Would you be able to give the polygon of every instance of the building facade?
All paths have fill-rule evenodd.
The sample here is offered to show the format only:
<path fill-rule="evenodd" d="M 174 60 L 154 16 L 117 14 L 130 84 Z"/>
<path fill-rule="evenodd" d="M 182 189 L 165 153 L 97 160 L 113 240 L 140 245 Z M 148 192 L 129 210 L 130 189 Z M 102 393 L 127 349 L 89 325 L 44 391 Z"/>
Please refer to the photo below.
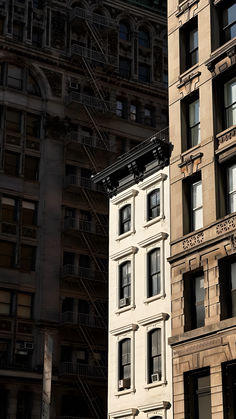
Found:
<path fill-rule="evenodd" d="M 44 409 L 50 408 L 50 418 L 77 418 L 102 419 L 106 417 L 107 369 L 107 199 L 102 188 L 92 185 L 90 176 L 108 165 L 120 154 L 167 125 L 167 82 L 166 22 L 164 2 L 148 1 L 87 1 L 1 0 L 0 5 L 0 261 L 0 417 L 4 419 L 39 419 L 42 405 L 43 372 L 51 375 L 51 404 L 50 399 L 50 387 L 44 387 Z"/>
<path fill-rule="evenodd" d="M 169 87 L 170 138 L 174 146 L 170 164 L 171 220 L 171 255 L 169 259 L 171 266 L 172 300 L 172 336 L 169 341 L 173 352 L 173 405 L 175 419 L 199 418 L 228 419 L 236 416 L 235 392 L 236 370 L 235 269 L 236 254 L 235 241 L 236 225 L 235 186 L 236 116 L 235 109 L 236 81 L 235 77 L 236 49 L 236 6 L 234 1 L 214 0 L 184 1 L 168 0 Z"/>
<path fill-rule="evenodd" d="M 137 418 L 168 419 L 172 418 L 172 369 L 171 354 L 168 341 L 171 331 L 170 313 L 171 309 L 170 290 L 170 272 L 168 260 L 169 254 L 170 221 L 169 214 L 169 164 L 170 146 L 167 140 L 167 131 L 162 131 L 120 157 L 114 164 L 95 176 L 95 181 L 104 183 L 110 196 L 109 252 L 109 330 L 108 395 L 108 419 Z"/>

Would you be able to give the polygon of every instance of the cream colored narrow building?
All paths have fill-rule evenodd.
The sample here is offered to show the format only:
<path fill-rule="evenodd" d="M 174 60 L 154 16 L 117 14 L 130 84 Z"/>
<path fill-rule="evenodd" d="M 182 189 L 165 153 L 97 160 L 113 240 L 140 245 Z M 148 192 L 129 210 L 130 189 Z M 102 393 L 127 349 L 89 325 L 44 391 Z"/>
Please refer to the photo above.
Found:
<path fill-rule="evenodd" d="M 236 381 L 236 294 L 236 166 L 235 162 L 236 144 L 236 2 L 231 0 L 168 0 L 169 85 L 169 111 L 170 137 L 174 147 L 170 163 L 171 219 L 171 256 L 172 326 L 172 336 L 169 341 L 173 351 L 173 407 L 175 419 L 232 419 L 236 417 L 236 399 L 235 395 Z"/>
<path fill-rule="evenodd" d="M 172 381 L 171 354 L 167 339 L 170 335 L 170 277 L 168 261 L 170 228 L 169 215 L 169 163 L 170 145 L 166 140 L 165 130 L 122 156 L 113 164 L 95 177 L 95 182 L 103 182 L 110 196 L 109 253 L 109 353 L 108 376 L 108 419 L 132 419 L 137 416 L 141 419 L 172 419 Z"/>

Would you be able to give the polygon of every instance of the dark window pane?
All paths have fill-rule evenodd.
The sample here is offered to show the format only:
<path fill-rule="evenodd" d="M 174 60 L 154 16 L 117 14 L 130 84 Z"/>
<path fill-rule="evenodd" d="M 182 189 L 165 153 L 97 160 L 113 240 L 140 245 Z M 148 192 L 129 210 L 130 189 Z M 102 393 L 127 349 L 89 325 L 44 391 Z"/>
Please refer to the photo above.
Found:
<path fill-rule="evenodd" d="M 21 112 L 15 110 L 10 108 L 7 108 L 6 117 L 6 128 L 7 130 L 16 132 L 20 133 L 21 131 Z"/>
<path fill-rule="evenodd" d="M 120 266 L 120 299 L 127 299 L 127 302 L 126 300 L 120 305 L 123 306 L 130 304 L 131 288 L 131 264 L 130 262 L 126 262 Z"/>
<path fill-rule="evenodd" d="M 119 75 L 120 75 L 125 78 L 130 78 L 131 74 L 131 61 L 127 59 L 120 57 L 119 60 Z"/>
<path fill-rule="evenodd" d="M 15 253 L 15 244 L 13 243 L 8 242 L 4 241 L 0 241 L 0 266 L 6 268 L 10 268 L 13 266 Z"/>
<path fill-rule="evenodd" d="M 122 234 L 126 232 L 130 231 L 131 227 L 131 205 L 127 205 L 121 209 L 120 212 L 120 234 Z"/>
<path fill-rule="evenodd" d="M 23 201 L 22 204 L 22 224 L 25 226 L 29 226 L 36 225 L 36 204 L 33 202 L 27 201 Z"/>
<path fill-rule="evenodd" d="M 223 40 L 223 42 L 226 42 L 232 39 L 236 36 L 236 3 L 234 2 L 228 7 L 223 10 L 222 19 Z"/>
<path fill-rule="evenodd" d="M 16 200 L 10 197 L 2 197 L 2 214 L 1 221 L 9 223 L 15 223 L 16 221 Z"/>
<path fill-rule="evenodd" d="M 0 313 L 1 315 L 5 315 L 10 316 L 11 312 L 11 292 L 9 291 L 4 290 L 0 290 Z"/>
<path fill-rule="evenodd" d="M 38 180 L 38 175 L 39 159 L 35 157 L 29 156 L 25 156 L 24 174 L 24 178 L 27 180 Z"/>
<path fill-rule="evenodd" d="M 203 369 L 205 370 L 192 371 L 184 374 L 185 398 L 185 419 L 211 419 L 211 401 L 210 382 L 210 378 L 209 369 Z"/>
<path fill-rule="evenodd" d="M 130 39 L 130 33 L 129 26 L 125 23 L 121 22 L 119 26 L 119 38 L 122 40 L 129 41 Z"/>
<path fill-rule="evenodd" d="M 22 245 L 21 247 L 20 264 L 20 268 L 25 271 L 34 271 L 35 269 L 35 260 L 36 248 L 31 246 L 26 245 Z"/>
<path fill-rule="evenodd" d="M 17 41 L 22 41 L 23 39 L 23 25 L 16 23 L 14 23 L 13 26 L 13 39 Z"/>
<path fill-rule="evenodd" d="M 33 395 L 31 392 L 27 392 L 19 391 L 18 393 L 17 400 L 17 404 L 16 419 L 31 419 L 32 411 L 32 407 Z"/>
<path fill-rule="evenodd" d="M 5 152 L 4 163 L 4 171 L 7 175 L 18 176 L 19 172 L 19 167 L 20 155 L 16 153 L 8 151 Z"/>
<path fill-rule="evenodd" d="M 26 121 L 26 134 L 31 136 L 38 137 L 40 136 L 40 117 L 37 116 L 32 114 L 27 114 Z"/>
<path fill-rule="evenodd" d="M 148 198 L 148 220 L 150 220 L 156 217 L 160 216 L 160 189 L 157 189 L 149 193 Z"/>
<path fill-rule="evenodd" d="M 32 314 L 32 297 L 30 294 L 26 294 L 20 293 L 17 296 L 17 316 L 21 318 L 25 318 L 30 319 Z"/>
<path fill-rule="evenodd" d="M 150 48 L 150 40 L 149 33 L 146 31 L 141 29 L 139 32 L 138 39 L 139 46 L 141 46 L 146 48 Z"/>
<path fill-rule="evenodd" d="M 32 94 L 33 95 L 39 96 L 41 95 L 40 93 L 40 89 L 37 83 L 32 76 L 29 75 L 28 78 L 27 89 L 28 93 Z"/>
<path fill-rule="evenodd" d="M 7 83 L 8 86 L 11 87 L 18 89 L 22 89 L 23 83 L 23 72 L 21 68 L 8 64 L 8 68 Z"/>
<path fill-rule="evenodd" d="M 148 297 L 150 297 L 159 294 L 161 290 L 160 271 L 160 249 L 156 249 L 148 253 L 148 282 L 149 280 L 148 288 L 149 292 L 148 293 Z"/>
<path fill-rule="evenodd" d="M 139 64 L 139 73 L 138 77 L 140 81 L 146 82 L 150 82 L 150 67 L 147 65 L 143 64 Z"/>

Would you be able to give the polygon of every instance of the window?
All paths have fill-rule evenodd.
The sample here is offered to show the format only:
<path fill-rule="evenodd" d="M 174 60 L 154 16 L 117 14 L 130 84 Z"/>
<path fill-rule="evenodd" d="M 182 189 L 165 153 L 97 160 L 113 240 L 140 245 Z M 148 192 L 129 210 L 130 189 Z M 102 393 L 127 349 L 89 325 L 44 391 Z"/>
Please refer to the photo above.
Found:
<path fill-rule="evenodd" d="M 121 308 L 130 304 L 131 294 L 131 264 L 130 262 L 126 262 L 122 264 L 121 265 L 119 269 L 119 273 L 120 293 L 120 308 Z"/>
<path fill-rule="evenodd" d="M 120 100 L 117 100 L 116 103 L 116 115 L 120 117 L 124 118 L 124 102 Z"/>
<path fill-rule="evenodd" d="M 36 270 L 35 269 L 35 257 L 36 251 L 35 247 L 27 245 L 22 245 L 21 248 L 20 259 L 19 263 L 20 265 L 20 269 L 25 271 L 27 272 Z"/>
<path fill-rule="evenodd" d="M 227 201 L 228 213 L 232 213 L 236 211 L 236 164 L 233 164 L 227 168 L 227 193 L 228 197 Z"/>
<path fill-rule="evenodd" d="M 5 315 L 10 316 L 11 314 L 11 293 L 10 291 L 0 290 L 0 315 Z"/>
<path fill-rule="evenodd" d="M 128 25 L 124 22 L 120 22 L 119 27 L 119 39 L 127 41 L 130 41 L 130 29 Z"/>
<path fill-rule="evenodd" d="M 150 37 L 148 32 L 144 29 L 140 29 L 139 31 L 138 38 L 138 42 L 139 46 L 147 48 L 150 48 Z"/>
<path fill-rule="evenodd" d="M 224 103 L 225 123 L 225 128 L 228 128 L 236 124 L 236 78 L 233 79 L 224 84 Z M 236 4 L 235 7 L 236 9 Z"/>
<path fill-rule="evenodd" d="M 119 390 L 128 389 L 130 388 L 131 384 L 131 340 L 129 339 L 123 339 L 119 344 Z"/>
<path fill-rule="evenodd" d="M 17 296 L 17 317 L 29 319 L 31 319 L 32 315 L 32 297 L 30 294 L 26 294 L 20 293 Z"/>
<path fill-rule="evenodd" d="M 146 107 L 144 109 L 144 123 L 147 125 L 151 126 L 153 125 L 152 114 L 152 110 L 150 108 Z"/>
<path fill-rule="evenodd" d="M 31 226 L 36 225 L 36 218 L 37 214 L 36 209 L 36 205 L 34 202 L 28 201 L 22 201 L 22 222 L 23 226 Z"/>
<path fill-rule="evenodd" d="M 234 360 L 222 364 L 222 373 L 223 395 L 223 403 L 224 407 L 223 409 L 224 415 L 224 419 L 234 419 L 236 416 L 236 400 L 235 396 L 236 380 L 236 364 L 235 360 Z"/>
<path fill-rule="evenodd" d="M 191 148 L 200 143 L 200 114 L 199 99 L 190 102 L 188 108 L 188 130 L 189 128 L 188 137 L 188 143 L 189 148 Z"/>
<path fill-rule="evenodd" d="M 17 41 L 23 41 L 23 29 L 24 29 L 23 25 L 19 24 L 15 22 L 13 24 L 13 39 Z"/>
<path fill-rule="evenodd" d="M 152 220 L 152 219 L 160 216 L 160 190 L 159 188 L 150 192 L 147 197 L 148 213 L 148 220 Z"/>
<path fill-rule="evenodd" d="M 27 114 L 26 121 L 26 134 L 30 136 L 39 137 L 40 137 L 40 117 L 37 116 L 32 114 Z"/>
<path fill-rule="evenodd" d="M 143 82 L 150 82 L 150 66 L 143 64 L 139 64 L 139 70 L 138 79 Z"/>
<path fill-rule="evenodd" d="M 4 268 L 9 268 L 13 267 L 15 252 L 15 244 L 13 243 L 4 241 L 0 241 L 0 266 Z"/>
<path fill-rule="evenodd" d="M 236 317 L 236 262 L 229 259 L 224 259 L 219 262 L 219 273 L 220 293 L 221 315 L 221 321 L 227 318 Z"/>
<path fill-rule="evenodd" d="M 162 373 L 161 344 L 161 329 L 155 329 L 148 333 L 148 346 L 149 350 L 148 363 L 148 379 L 149 383 L 155 382 L 156 381 L 161 381 L 162 377 Z"/>
<path fill-rule="evenodd" d="M 131 61 L 128 59 L 121 57 L 119 59 L 119 75 L 125 78 L 130 78 L 131 76 Z"/>
<path fill-rule="evenodd" d="M 190 21 L 184 25 L 180 31 L 180 73 L 181 73 L 195 65 L 198 61 L 198 23 L 197 18 L 190 19 Z"/>
<path fill-rule="evenodd" d="M 236 36 L 236 5 L 235 1 L 231 1 L 227 6 L 227 7 L 223 9 L 222 16 L 222 43 L 224 43 L 232 39 Z"/>
<path fill-rule="evenodd" d="M 19 391 L 17 397 L 17 402 L 16 419 L 31 419 L 32 415 L 33 394 L 32 392 Z"/>
<path fill-rule="evenodd" d="M 209 367 L 205 369 L 188 372 L 184 374 L 185 403 L 185 419 L 211 419 L 211 404 L 210 381 L 210 374 Z"/>
<path fill-rule="evenodd" d="M 120 234 L 123 234 L 131 230 L 131 205 L 129 204 L 120 209 Z"/>
<path fill-rule="evenodd" d="M 38 180 L 38 179 L 39 159 L 35 157 L 26 155 L 28 156 L 25 156 L 24 175 L 24 178 L 27 180 Z"/>
<path fill-rule="evenodd" d="M 203 226 L 203 216 L 202 195 L 202 182 L 201 180 L 197 182 L 196 182 L 191 185 L 191 231 L 195 231 Z"/>
<path fill-rule="evenodd" d="M 2 197 L 2 201 L 1 199 L 2 205 L 2 212 L 1 221 L 4 222 L 15 224 L 16 223 L 17 215 L 16 200 L 12 198 L 8 197 Z"/>
<path fill-rule="evenodd" d="M 15 110 L 10 108 L 7 108 L 6 117 L 6 130 L 12 131 L 20 133 L 21 131 L 21 112 Z"/>
<path fill-rule="evenodd" d="M 4 170 L 5 174 L 13 176 L 18 176 L 19 172 L 20 155 L 17 153 L 12 152 L 8 151 L 5 151 L 4 162 Z"/>
<path fill-rule="evenodd" d="M 194 276 L 186 274 L 184 280 L 184 303 L 185 325 L 185 331 L 191 330 L 197 328 L 204 326 L 205 322 L 205 312 L 204 299 L 205 295 L 204 280 L 204 275 L 201 273 Z"/>
<path fill-rule="evenodd" d="M 41 29 L 36 27 L 33 27 L 32 30 L 32 45 L 36 47 L 41 48 L 42 46 L 43 33 Z"/>
<path fill-rule="evenodd" d="M 161 290 L 160 266 L 160 249 L 155 249 L 151 251 L 147 254 L 148 260 L 148 297 L 152 297 L 152 296 L 160 294 Z"/>
<path fill-rule="evenodd" d="M 27 92 L 30 94 L 34 95 L 39 96 L 41 95 L 40 90 L 40 89 L 37 83 L 31 75 L 28 76 L 27 85 Z"/>
<path fill-rule="evenodd" d="M 131 104 L 130 107 L 130 119 L 133 121 L 137 121 L 137 106 L 135 104 Z"/>
<path fill-rule="evenodd" d="M 21 68 L 8 64 L 7 84 L 8 87 L 10 87 L 21 90 L 23 86 L 23 72 Z"/>

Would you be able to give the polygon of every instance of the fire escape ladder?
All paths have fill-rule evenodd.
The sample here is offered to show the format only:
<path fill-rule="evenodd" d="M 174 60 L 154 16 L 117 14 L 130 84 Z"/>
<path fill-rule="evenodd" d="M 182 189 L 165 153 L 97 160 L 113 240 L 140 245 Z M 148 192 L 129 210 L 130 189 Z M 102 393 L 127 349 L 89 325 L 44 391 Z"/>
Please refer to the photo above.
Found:
<path fill-rule="evenodd" d="M 82 193 L 84 194 L 85 198 L 87 201 L 91 210 L 93 213 L 97 221 L 99 226 L 101 227 L 101 231 L 102 230 L 104 235 L 107 235 L 107 231 L 105 230 L 104 226 L 101 221 L 98 215 L 95 210 L 96 206 L 92 201 L 91 197 L 90 197 L 88 192 L 83 188 L 82 189 Z"/>
<path fill-rule="evenodd" d="M 82 387 L 82 390 L 86 398 L 90 403 L 96 419 L 103 419 L 104 417 L 104 412 L 101 405 L 100 405 L 96 394 L 92 388 L 92 386 L 87 383 L 86 380 L 85 380 L 79 376 L 77 376 L 76 385 L 81 389 Z"/>
<path fill-rule="evenodd" d="M 91 111 L 88 107 L 88 106 L 85 105 L 84 107 L 91 121 L 93 128 L 96 130 L 97 134 L 101 140 L 104 145 L 105 145 L 105 149 L 108 149 L 106 142 L 104 139 L 99 127 L 96 121 L 94 116 Z"/>
<path fill-rule="evenodd" d="M 86 146 L 87 145 L 83 145 L 83 148 L 85 152 L 86 153 L 89 160 L 96 173 L 98 172 L 98 169 L 96 165 L 96 162 L 92 154 Z"/>
<path fill-rule="evenodd" d="M 103 48 L 102 49 L 103 41 L 103 40 L 100 35 L 98 31 L 93 24 L 92 24 L 87 20 L 86 22 L 89 29 L 92 35 L 94 40 L 96 43 L 98 47 L 98 48 L 103 55 L 106 61 L 107 61 L 106 54 Z"/>
<path fill-rule="evenodd" d="M 101 268 L 95 256 L 96 252 L 96 250 L 94 250 L 89 240 L 87 239 L 85 234 L 81 232 L 81 234 L 88 249 L 90 254 L 92 257 L 94 261 L 95 265 L 96 267 L 97 265 L 98 270 L 102 272 Z"/>
<path fill-rule="evenodd" d="M 89 81 L 93 83 L 95 89 L 98 97 L 104 102 L 104 106 L 108 111 L 107 103 L 106 105 L 105 99 L 105 95 L 99 82 L 96 76 L 95 72 L 92 67 L 89 63 L 85 58 L 82 58 L 82 62 L 84 67 L 85 74 L 87 73 L 89 77 L 88 76 Z"/>
<path fill-rule="evenodd" d="M 96 358 L 96 343 L 92 338 L 92 334 L 87 331 L 85 326 L 80 325 L 79 328 L 79 329 L 82 333 L 84 339 L 88 345 L 92 354 L 93 354 L 93 358 L 96 363 L 97 368 L 98 367 L 102 374 L 105 379 L 106 377 L 106 372 L 105 365 L 97 359 Z"/>
<path fill-rule="evenodd" d="M 94 302 L 94 300 L 92 297 L 92 295 L 96 295 L 95 291 L 92 286 L 91 283 L 88 286 L 88 281 L 85 282 L 85 281 L 81 279 L 81 281 L 85 290 L 92 305 L 94 309 L 95 314 L 101 319 L 101 324 L 102 322 L 105 328 L 106 326 L 106 322 L 105 324 L 104 318 L 106 315 L 106 313 L 104 311 L 100 312 L 98 308 Z"/>

